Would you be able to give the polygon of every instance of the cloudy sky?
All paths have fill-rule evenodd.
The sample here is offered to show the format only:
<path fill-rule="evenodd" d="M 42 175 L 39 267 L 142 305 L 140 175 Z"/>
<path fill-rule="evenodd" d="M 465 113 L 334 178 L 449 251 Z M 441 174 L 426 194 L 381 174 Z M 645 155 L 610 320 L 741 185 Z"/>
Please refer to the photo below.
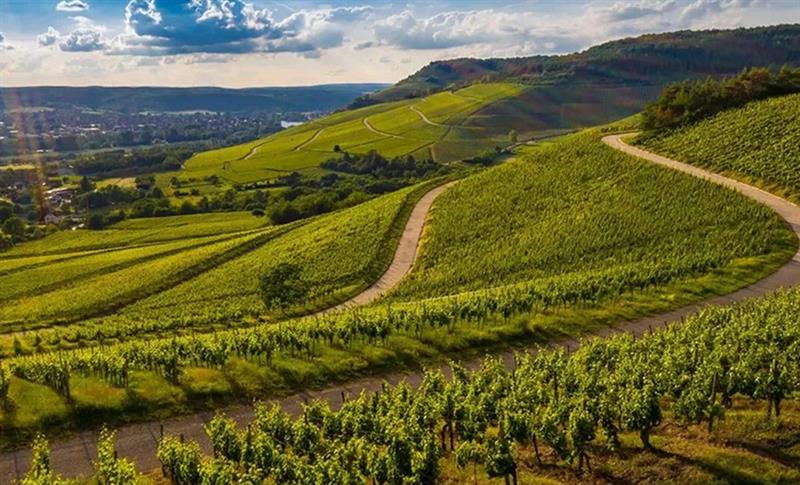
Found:
<path fill-rule="evenodd" d="M 328 2 L 253 0 L 0 0 L 0 85 L 215 85 L 233 87 L 359 82 L 396 82 L 432 60 L 469 56 L 500 57 L 574 52 L 606 40 L 644 33 L 684 29 L 721 28 L 800 22 L 800 0 L 534 0 L 515 2 L 479 0 L 403 2 L 333 0 Z"/>

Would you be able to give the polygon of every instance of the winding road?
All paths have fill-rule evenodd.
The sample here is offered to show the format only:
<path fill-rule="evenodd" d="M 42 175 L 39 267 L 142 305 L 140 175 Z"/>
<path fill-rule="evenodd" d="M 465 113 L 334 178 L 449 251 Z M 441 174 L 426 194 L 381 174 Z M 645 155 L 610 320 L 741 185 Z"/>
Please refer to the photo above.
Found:
<path fill-rule="evenodd" d="M 169 419 L 162 422 L 137 423 L 119 428 L 117 435 L 117 448 L 122 456 L 132 459 L 142 471 L 150 471 L 160 466 L 155 454 L 160 433 L 182 435 L 187 439 L 198 441 L 206 454 L 212 452 L 202 426 L 214 413 L 204 412 Z M 591 334 L 602 338 L 615 333 L 626 332 L 641 335 L 650 329 L 664 326 L 669 322 L 676 322 L 706 306 L 727 304 L 800 283 L 800 250 L 793 258 L 771 275 L 752 285 L 730 294 L 680 308 L 674 311 L 625 322 L 595 331 Z M 653 154 L 626 144 L 620 135 L 608 135 L 602 141 L 611 147 L 654 163 L 726 186 L 773 209 L 790 224 L 794 232 L 800 236 L 800 207 L 772 194 L 751 186 L 690 165 Z M 446 185 L 431 190 L 419 201 L 412 212 L 389 270 L 372 287 L 343 305 L 362 304 L 371 301 L 399 281 L 412 267 L 427 214 L 435 198 L 446 189 Z M 316 399 L 327 401 L 336 409 L 344 397 L 357 395 L 363 391 L 372 392 L 380 390 L 383 382 L 394 384 L 403 380 L 417 386 L 421 377 L 417 371 L 365 378 L 316 391 L 303 392 L 275 401 L 290 413 L 297 415 L 306 401 Z M 75 477 L 92 473 L 91 462 L 96 455 L 97 430 L 90 430 L 51 443 L 52 452 L 51 463 L 54 470 L 66 477 Z M 31 454 L 29 448 L 0 454 L 0 483 L 9 483 L 24 474 L 30 463 Z M 226 414 L 240 423 L 247 423 L 253 419 L 252 406 L 239 404 L 224 408 Z M 575 338 L 551 342 L 551 346 L 574 348 L 579 344 Z M 510 350 L 500 355 L 507 364 L 512 363 L 514 352 Z M 473 368 L 480 364 L 480 359 L 465 363 Z"/>

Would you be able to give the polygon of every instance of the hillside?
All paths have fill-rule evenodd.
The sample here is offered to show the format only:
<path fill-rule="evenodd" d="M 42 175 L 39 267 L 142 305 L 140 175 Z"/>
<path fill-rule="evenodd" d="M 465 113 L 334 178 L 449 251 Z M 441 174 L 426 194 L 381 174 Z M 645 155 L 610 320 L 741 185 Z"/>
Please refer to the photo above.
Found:
<path fill-rule="evenodd" d="M 685 31 L 647 35 L 608 42 L 580 52 L 566 55 L 500 59 L 477 59 L 465 58 L 433 62 L 407 78 L 384 90 L 357 99 L 351 106 L 355 107 L 428 95 L 433 92 L 457 89 L 476 83 L 493 82 L 510 82 L 526 86 L 515 96 L 511 96 L 475 112 L 474 117 L 482 127 L 498 124 L 525 134 L 556 129 L 571 129 L 599 125 L 636 113 L 668 83 L 692 78 L 733 75 L 752 65 L 775 66 L 800 64 L 800 25 L 784 25 L 771 27 L 729 30 Z"/>
<path fill-rule="evenodd" d="M 408 100 L 382 104 L 354 110 L 342 111 L 246 144 L 200 153 L 188 160 L 181 171 L 162 175 L 161 179 L 163 183 L 174 176 L 183 182 L 184 187 L 206 191 L 219 189 L 210 186 L 208 177 L 217 176 L 225 186 L 275 179 L 293 171 L 311 175 L 325 173 L 319 166 L 324 160 L 341 157 L 343 152 L 359 154 L 375 150 L 385 157 L 394 157 L 412 155 L 419 159 L 432 159 L 440 163 L 448 163 L 508 144 L 508 125 L 488 125 L 473 115 L 481 108 L 518 93 L 521 87 L 513 84 L 487 84 L 473 86 L 454 92 L 441 93 L 417 100 Z"/>
<path fill-rule="evenodd" d="M 132 113 L 151 111 L 160 112 L 199 111 L 254 111 L 287 112 L 333 111 L 348 104 L 357 96 L 383 88 L 385 84 L 340 84 L 299 87 L 279 87 L 232 89 L 212 87 L 173 88 L 159 87 L 68 87 L 56 86 L 0 88 L 0 111 L 36 108 L 81 108 Z"/>
<path fill-rule="evenodd" d="M 800 25 L 781 25 L 766 27 L 730 30 L 685 31 L 646 35 L 607 42 L 580 52 L 566 55 L 484 59 L 465 58 L 433 62 L 407 78 L 384 90 L 367 96 L 355 103 L 383 102 L 424 95 L 432 92 L 460 87 L 477 82 L 492 82 L 507 81 L 540 86 L 582 86 L 586 89 L 604 86 L 660 86 L 668 82 L 706 76 L 732 75 L 746 67 L 752 67 L 756 63 L 763 66 L 800 63 Z"/>
<path fill-rule="evenodd" d="M 744 108 L 729 110 L 690 126 L 667 132 L 662 135 L 644 140 L 641 144 L 650 150 L 752 183 L 796 201 L 800 201 L 800 124 L 800 95 L 790 95 L 747 104 Z"/>

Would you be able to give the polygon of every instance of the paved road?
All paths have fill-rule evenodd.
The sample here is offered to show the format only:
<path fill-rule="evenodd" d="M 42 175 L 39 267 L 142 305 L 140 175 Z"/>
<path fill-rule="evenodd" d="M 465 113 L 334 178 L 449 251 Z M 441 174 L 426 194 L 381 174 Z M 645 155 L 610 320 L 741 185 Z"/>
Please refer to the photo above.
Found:
<path fill-rule="evenodd" d="M 154 454 L 162 426 L 166 434 L 180 435 L 199 442 L 206 453 L 210 453 L 210 445 L 202 429 L 202 424 L 212 417 L 212 413 L 199 413 L 170 419 L 163 422 L 140 423 L 123 427 L 118 430 L 118 449 L 121 455 L 132 459 L 142 471 L 150 471 L 160 466 Z M 772 290 L 800 283 L 800 250 L 791 260 L 774 273 L 755 284 L 734 293 L 678 309 L 674 311 L 622 323 L 595 331 L 593 335 L 603 337 L 616 333 L 625 332 L 641 335 L 650 329 L 664 326 L 669 322 L 677 322 L 705 306 L 727 304 L 747 298 L 761 295 Z M 800 208 L 792 203 L 756 188 L 695 167 L 649 153 L 625 144 L 617 134 L 602 139 L 609 146 L 661 165 L 722 184 L 770 207 L 783 217 L 800 237 Z M 302 402 L 314 399 L 326 400 L 336 409 L 344 396 L 356 396 L 362 391 L 373 392 L 379 390 L 383 382 L 394 384 L 404 379 L 412 385 L 417 385 L 421 377 L 415 371 L 361 379 L 322 390 L 300 393 L 275 401 L 292 414 L 300 413 Z M 97 431 L 87 431 L 52 443 L 52 467 L 67 478 L 91 473 L 91 461 L 96 452 Z M 25 449 L 0 454 L 0 483 L 9 483 L 26 471 L 30 462 L 30 450 Z M 241 423 L 248 423 L 252 418 L 252 407 L 243 405 L 234 405 L 224 409 L 226 414 Z M 552 346 L 576 347 L 579 342 L 573 339 L 551 342 Z M 508 365 L 513 361 L 513 351 L 508 351 L 500 355 Z M 466 363 L 473 368 L 480 364 L 480 359 Z"/>

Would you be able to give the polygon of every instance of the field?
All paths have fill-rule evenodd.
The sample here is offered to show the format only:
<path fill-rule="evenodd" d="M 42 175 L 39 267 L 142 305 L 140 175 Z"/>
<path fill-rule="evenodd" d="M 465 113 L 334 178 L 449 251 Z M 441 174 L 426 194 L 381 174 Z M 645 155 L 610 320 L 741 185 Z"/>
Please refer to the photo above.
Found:
<path fill-rule="evenodd" d="M 333 150 L 337 144 L 342 150 L 354 153 L 365 153 L 373 149 L 388 157 L 407 155 L 423 158 L 433 157 L 439 163 L 451 162 L 508 144 L 508 131 L 491 133 L 479 128 L 465 128 L 470 137 L 455 136 L 451 133 L 467 125 L 472 113 L 497 101 L 520 93 L 523 88 L 512 84 L 487 84 L 473 86 L 454 92 L 437 93 L 426 98 L 388 103 L 334 114 L 246 144 L 200 153 L 187 161 L 183 171 L 160 176 L 162 185 L 174 175 L 186 182 L 188 188 L 202 186 L 206 177 L 216 175 L 229 184 L 238 184 L 272 179 L 294 171 L 304 172 L 317 171 L 321 162 L 340 155 Z"/>
<path fill-rule="evenodd" d="M 800 202 L 800 144 L 796 143 L 800 135 L 800 121 L 797 116 L 800 111 L 800 95 L 790 95 L 752 103 L 741 109 L 724 111 L 709 119 L 664 135 L 641 141 L 645 148 L 757 185 L 796 202 Z"/>
<path fill-rule="evenodd" d="M 268 477 L 279 483 L 345 483 L 382 482 L 441 483 L 496 482 L 548 483 L 597 481 L 601 483 L 637 482 L 696 483 L 792 483 L 800 480 L 798 436 L 800 425 L 797 401 L 784 402 L 797 384 L 773 376 L 798 376 L 798 325 L 794 317 L 800 301 L 796 290 L 730 308 L 718 308 L 701 313 L 683 324 L 635 339 L 630 334 L 587 341 L 573 353 L 542 349 L 536 354 L 516 354 L 514 368 L 508 371 L 499 360 L 489 359 L 473 373 L 457 365 L 448 379 L 441 371 L 426 372 L 417 388 L 402 384 L 348 400 L 335 411 L 325 402 L 311 402 L 295 417 L 267 404 L 257 407 L 254 420 L 246 430 L 222 415 L 215 416 L 205 427 L 214 455 L 203 458 L 198 444 L 169 437 L 162 440 L 158 452 L 164 474 L 179 484 L 193 476 L 262 481 Z"/>

